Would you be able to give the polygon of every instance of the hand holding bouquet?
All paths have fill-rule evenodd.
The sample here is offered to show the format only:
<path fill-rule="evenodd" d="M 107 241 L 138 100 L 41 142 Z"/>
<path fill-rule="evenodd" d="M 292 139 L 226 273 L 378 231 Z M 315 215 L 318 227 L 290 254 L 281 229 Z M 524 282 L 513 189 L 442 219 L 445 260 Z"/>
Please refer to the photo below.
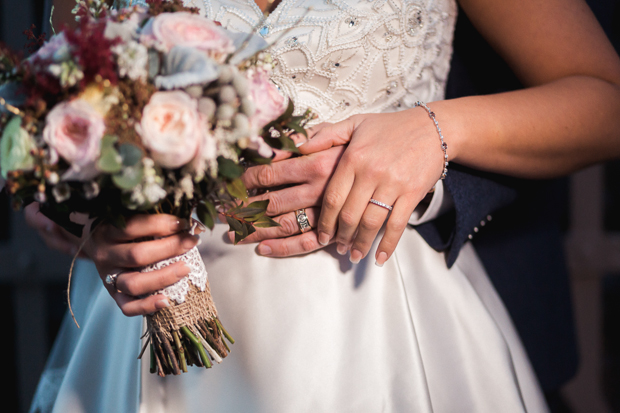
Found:
<path fill-rule="evenodd" d="M 0 101 L 1 107 L 0 170 L 5 187 L 17 208 L 39 201 L 41 212 L 75 235 L 82 236 L 83 227 L 69 220 L 71 212 L 87 213 L 93 220 L 93 232 L 102 221 L 122 228 L 127 218 L 137 214 L 167 213 L 189 220 L 193 213 L 209 228 L 213 228 L 218 210 L 224 214 L 238 241 L 261 227 L 278 225 L 265 215 L 267 201 L 244 204 L 248 196 L 240 177 L 246 165 L 269 162 L 273 148 L 296 149 L 286 134 L 293 132 L 305 133 L 303 128 L 311 115 L 293 116 L 294 108 L 269 80 L 272 63 L 264 41 L 255 35 L 230 33 L 216 23 L 198 15 L 196 9 L 184 7 L 180 1 L 148 0 L 149 7 L 110 10 L 103 2 L 94 0 L 77 2 L 78 28 L 60 31 L 25 60 L 5 49 L 0 49 Z M 197 248 L 183 255 L 140 269 L 148 272 L 182 260 L 192 269 L 188 277 L 161 291 L 173 301 L 171 306 L 147 317 L 152 371 L 164 375 L 187 371 L 187 364 L 211 367 L 211 360 L 221 361 L 230 351 L 223 337 L 233 340 L 222 326 L 210 295 L 207 274 Z"/>

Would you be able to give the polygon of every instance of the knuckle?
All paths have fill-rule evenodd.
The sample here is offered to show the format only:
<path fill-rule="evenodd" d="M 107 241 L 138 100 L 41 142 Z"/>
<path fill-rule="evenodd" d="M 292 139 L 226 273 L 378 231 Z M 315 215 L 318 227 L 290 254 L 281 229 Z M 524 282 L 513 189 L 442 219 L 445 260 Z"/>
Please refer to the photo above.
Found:
<path fill-rule="evenodd" d="M 144 255 L 143 249 L 136 245 L 128 249 L 126 256 L 126 260 L 129 267 L 135 267 L 144 265 Z"/>
<path fill-rule="evenodd" d="M 363 216 L 360 222 L 360 227 L 362 230 L 371 231 L 376 231 L 382 226 L 383 222 L 379 217 L 373 216 L 369 217 L 367 216 Z"/>
<path fill-rule="evenodd" d="M 399 233 L 403 231 L 406 226 L 408 222 L 408 220 L 404 218 L 398 217 L 390 217 L 392 218 L 388 221 L 387 228 L 388 230 L 393 231 Z"/>
<path fill-rule="evenodd" d="M 283 232 L 287 235 L 291 235 L 297 233 L 299 230 L 296 218 L 286 215 L 288 216 L 283 216 L 281 220 L 280 221 L 281 228 Z"/>
<path fill-rule="evenodd" d="M 340 214 L 340 221 L 344 226 L 351 227 L 356 226 L 357 222 L 357 218 L 351 213 L 351 211 L 346 210 L 342 210 Z"/>
<path fill-rule="evenodd" d="M 282 207 L 283 202 L 281 196 L 276 192 L 272 192 L 274 193 L 270 193 L 269 199 L 269 203 L 267 209 L 267 214 L 272 215 L 276 215 L 280 213 L 281 213 Z"/>
<path fill-rule="evenodd" d="M 342 198 L 341 195 L 336 192 L 332 191 L 330 191 L 325 194 L 323 202 L 324 208 L 329 209 L 338 209 L 342 202 Z"/>
<path fill-rule="evenodd" d="M 300 244 L 302 251 L 306 253 L 314 251 L 317 247 L 317 245 L 313 239 L 309 238 L 302 238 L 300 242 Z"/>
<path fill-rule="evenodd" d="M 259 186 L 266 187 L 272 186 L 274 181 L 274 172 L 272 166 L 264 166 L 259 168 L 256 175 L 256 179 Z"/>
<path fill-rule="evenodd" d="M 136 296 L 140 294 L 139 285 L 139 281 L 132 277 L 129 278 L 125 277 L 119 277 L 117 284 L 117 288 L 122 291 L 124 291 L 129 295 Z"/>

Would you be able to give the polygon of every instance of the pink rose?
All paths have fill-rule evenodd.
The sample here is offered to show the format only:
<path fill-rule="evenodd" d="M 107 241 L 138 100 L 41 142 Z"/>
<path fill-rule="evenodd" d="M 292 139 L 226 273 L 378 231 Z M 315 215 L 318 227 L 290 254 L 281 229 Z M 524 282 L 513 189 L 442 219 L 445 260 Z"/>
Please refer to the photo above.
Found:
<path fill-rule="evenodd" d="M 71 168 L 65 179 L 88 180 L 96 175 L 94 164 L 100 153 L 100 142 L 106 130 L 103 117 L 88 103 L 80 98 L 71 101 L 58 104 L 47 114 L 46 125 L 43 132 L 43 139 L 49 145 L 52 164 L 56 163 L 59 156 L 68 162 Z"/>
<path fill-rule="evenodd" d="M 269 72 L 261 69 L 249 70 L 246 73 L 249 83 L 250 90 L 249 95 L 255 104 L 256 110 L 254 114 L 250 119 L 251 124 L 257 128 L 261 128 L 281 115 L 286 109 L 288 105 L 288 101 L 278 90 L 274 84 L 270 81 Z"/>
<path fill-rule="evenodd" d="M 184 46 L 206 51 L 208 55 L 216 60 L 220 61 L 227 55 L 235 50 L 232 39 L 227 36 L 225 31 L 213 22 L 201 16 L 185 12 L 180 12 L 176 13 L 164 13 L 160 14 L 150 21 L 145 27 L 142 33 L 144 43 L 149 43 L 149 40 L 154 40 L 163 46 L 167 52 L 175 46 Z"/>
<path fill-rule="evenodd" d="M 178 168 L 190 162 L 196 155 L 202 142 L 206 123 L 202 121 L 197 108 L 197 101 L 182 91 L 171 91 L 167 92 L 158 92 L 153 95 L 143 111 L 141 123 L 138 129 L 145 147 L 150 150 L 153 160 L 163 167 L 173 169 Z"/>

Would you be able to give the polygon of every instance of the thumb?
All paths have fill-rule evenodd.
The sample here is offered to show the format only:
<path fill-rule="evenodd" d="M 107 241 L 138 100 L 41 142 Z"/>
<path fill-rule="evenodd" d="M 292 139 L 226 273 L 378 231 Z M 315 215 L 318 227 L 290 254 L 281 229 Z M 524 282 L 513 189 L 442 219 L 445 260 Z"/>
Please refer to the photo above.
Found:
<path fill-rule="evenodd" d="M 334 124 L 325 126 L 318 131 L 306 142 L 300 146 L 298 148 L 301 153 L 305 155 L 318 152 L 323 151 L 335 146 L 340 146 L 348 144 L 355 128 L 355 124 L 351 118 Z"/>

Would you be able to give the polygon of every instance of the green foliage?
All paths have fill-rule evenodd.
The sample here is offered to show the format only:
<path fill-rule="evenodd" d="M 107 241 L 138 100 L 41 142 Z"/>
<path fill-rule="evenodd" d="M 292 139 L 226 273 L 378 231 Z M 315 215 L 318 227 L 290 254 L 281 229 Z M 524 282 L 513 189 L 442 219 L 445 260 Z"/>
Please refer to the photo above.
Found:
<path fill-rule="evenodd" d="M 143 169 L 141 164 L 137 165 L 123 168 L 121 173 L 112 176 L 112 180 L 116 186 L 120 189 L 125 190 L 131 190 L 141 182 L 143 175 Z"/>
<path fill-rule="evenodd" d="M 233 161 L 229 159 L 220 156 L 217 158 L 218 166 L 218 173 L 223 177 L 232 180 L 239 178 L 244 173 L 244 168 Z"/>
<path fill-rule="evenodd" d="M 114 174 L 121 171 L 123 164 L 123 159 L 114 146 L 118 140 L 118 136 L 106 135 L 101 139 L 101 153 L 96 165 L 97 169 L 105 173 Z"/>

